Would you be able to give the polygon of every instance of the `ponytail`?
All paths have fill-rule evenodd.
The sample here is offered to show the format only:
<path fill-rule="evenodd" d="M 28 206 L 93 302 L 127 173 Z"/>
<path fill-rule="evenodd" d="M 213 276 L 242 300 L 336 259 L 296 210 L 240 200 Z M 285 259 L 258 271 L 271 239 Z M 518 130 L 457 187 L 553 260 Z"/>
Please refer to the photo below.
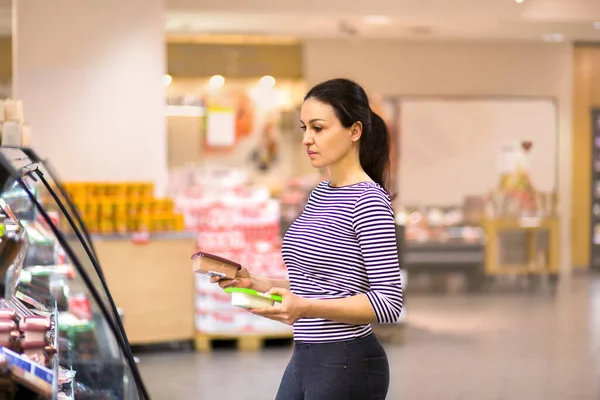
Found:
<path fill-rule="evenodd" d="M 369 125 L 363 124 L 363 129 L 367 128 L 362 134 L 359 144 L 359 154 L 360 164 L 369 177 L 383 188 L 389 193 L 389 177 L 390 155 L 390 140 L 387 125 L 383 119 L 377 114 L 371 110 L 370 113 L 371 120 Z"/>

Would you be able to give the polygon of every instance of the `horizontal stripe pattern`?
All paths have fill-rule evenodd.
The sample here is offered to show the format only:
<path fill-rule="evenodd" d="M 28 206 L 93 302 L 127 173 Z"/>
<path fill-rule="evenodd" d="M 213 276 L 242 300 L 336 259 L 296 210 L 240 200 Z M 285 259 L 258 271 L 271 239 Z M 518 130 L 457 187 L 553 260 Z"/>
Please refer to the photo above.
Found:
<path fill-rule="evenodd" d="M 363 293 L 367 296 L 380 323 L 395 323 L 399 317 L 402 307 L 402 292 L 396 240 L 394 215 L 390 200 L 385 190 L 375 183 L 368 182 L 342 187 L 331 187 L 328 182 L 322 182 L 311 193 L 303 212 L 289 228 L 283 240 L 282 255 L 288 270 L 291 291 L 298 296 L 314 299 L 330 299 L 343 298 Z M 371 325 L 352 325 L 316 318 L 302 318 L 294 324 L 294 337 L 296 341 L 315 342 L 328 342 L 348 340 L 366 336 L 372 332 Z"/>

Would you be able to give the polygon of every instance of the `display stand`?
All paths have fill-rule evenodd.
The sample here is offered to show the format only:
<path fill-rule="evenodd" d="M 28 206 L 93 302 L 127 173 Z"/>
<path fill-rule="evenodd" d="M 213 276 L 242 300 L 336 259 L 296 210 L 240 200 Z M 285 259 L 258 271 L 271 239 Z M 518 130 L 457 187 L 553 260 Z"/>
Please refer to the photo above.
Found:
<path fill-rule="evenodd" d="M 194 277 L 191 266 L 190 257 L 194 248 L 195 238 L 194 234 L 171 233 L 151 234 L 148 243 L 135 244 L 130 236 L 92 236 L 106 279 L 117 305 L 125 311 L 124 325 L 131 345 L 150 345 L 194 340 Z"/>
<path fill-rule="evenodd" d="M 530 276 L 547 275 L 553 284 L 557 284 L 560 261 L 559 254 L 560 241 L 559 236 L 559 222 L 557 218 L 528 218 L 514 219 L 507 218 L 494 220 L 486 219 L 481 222 L 487 238 L 485 251 L 485 276 L 490 277 L 505 275 L 526 275 Z M 503 244 L 503 234 L 518 233 L 524 234 L 526 246 L 526 256 L 524 262 L 517 263 L 509 261 L 510 257 L 506 255 L 507 248 Z M 547 240 L 542 239 L 545 234 Z M 547 242 L 544 246 L 542 242 Z"/>
<path fill-rule="evenodd" d="M 406 240 L 404 226 L 398 226 L 397 234 L 401 256 L 401 264 L 410 276 L 425 274 L 438 278 L 444 278 L 451 273 L 459 273 L 465 276 L 469 290 L 476 291 L 481 289 L 484 279 L 485 245 L 483 237 L 469 241 L 462 239 L 455 239 L 447 241 L 437 241 L 431 240 L 423 242 Z M 460 227 L 451 227 L 445 229 L 460 229 Z"/>

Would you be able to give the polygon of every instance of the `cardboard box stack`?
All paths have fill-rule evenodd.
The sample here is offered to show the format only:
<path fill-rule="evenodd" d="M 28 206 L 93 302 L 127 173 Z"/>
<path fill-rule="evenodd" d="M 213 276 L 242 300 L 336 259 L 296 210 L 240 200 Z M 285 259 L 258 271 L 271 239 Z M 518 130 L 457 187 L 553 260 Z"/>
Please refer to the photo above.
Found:
<path fill-rule="evenodd" d="M 0 100 L 0 146 L 23 147 L 28 147 L 30 142 L 30 126 L 24 122 L 22 102 L 14 99 L 7 99 L 3 101 Z"/>
<path fill-rule="evenodd" d="M 202 170 L 182 172 L 186 177 L 177 178 L 187 187 L 180 187 L 176 199 L 177 207 L 186 215 L 186 226 L 197 231 L 196 250 L 213 254 L 233 260 L 257 274 L 267 276 L 284 278 L 287 274 L 281 255 L 280 216 L 279 202 L 271 197 L 268 188 L 249 186 L 240 170 L 232 169 L 200 169 Z M 289 326 L 264 318 L 259 317 L 244 310 L 231 306 L 231 295 L 227 294 L 217 285 L 210 283 L 206 275 L 196 274 L 196 328 L 197 332 L 213 334 L 276 333 L 291 331 Z"/>

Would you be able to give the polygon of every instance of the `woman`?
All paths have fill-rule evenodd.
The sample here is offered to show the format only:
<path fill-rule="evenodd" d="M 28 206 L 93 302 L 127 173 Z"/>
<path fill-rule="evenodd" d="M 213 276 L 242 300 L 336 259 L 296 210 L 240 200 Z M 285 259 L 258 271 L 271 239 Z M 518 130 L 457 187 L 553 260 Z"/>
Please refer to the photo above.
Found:
<path fill-rule="evenodd" d="M 317 85 L 308 92 L 301 109 L 301 126 L 304 133 L 302 142 L 314 168 L 329 168 L 331 180 L 319 184 L 311 193 L 303 212 L 289 229 L 283 240 L 282 255 L 288 269 L 289 281 L 256 276 L 243 268 L 234 280 L 211 279 L 222 287 L 237 286 L 283 296 L 281 307 L 251 310 L 254 314 L 293 325 L 295 345 L 293 355 L 281 381 L 276 400 L 386 399 L 389 383 L 389 366 L 385 351 L 372 332 L 371 323 L 395 323 L 402 309 L 402 293 L 393 214 L 390 198 L 386 190 L 389 161 L 389 138 L 385 122 L 371 110 L 366 93 L 357 83 L 343 79 L 333 79 Z"/>

